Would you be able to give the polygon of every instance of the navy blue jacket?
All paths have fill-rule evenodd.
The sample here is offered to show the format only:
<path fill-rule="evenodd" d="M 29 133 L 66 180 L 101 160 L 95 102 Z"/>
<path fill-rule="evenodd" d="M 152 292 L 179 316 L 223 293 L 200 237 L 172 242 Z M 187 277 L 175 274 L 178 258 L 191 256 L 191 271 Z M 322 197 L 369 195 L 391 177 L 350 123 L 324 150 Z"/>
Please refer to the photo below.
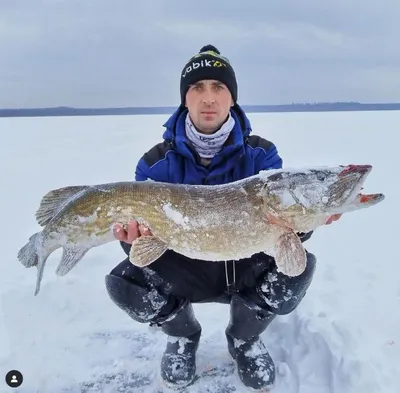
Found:
<path fill-rule="evenodd" d="M 237 103 L 231 110 L 231 114 L 235 120 L 235 126 L 223 148 L 212 160 L 207 167 L 201 164 L 199 155 L 192 146 L 185 133 L 185 120 L 187 113 L 186 108 L 180 106 L 164 125 L 166 129 L 163 135 L 164 142 L 158 144 L 148 151 L 139 161 L 137 165 L 135 179 L 139 181 L 150 179 L 163 182 L 187 184 L 222 184 L 242 179 L 258 173 L 260 171 L 275 168 L 282 168 L 282 160 L 278 153 L 276 146 L 272 142 L 255 135 L 250 135 L 252 130 L 249 119 Z"/>

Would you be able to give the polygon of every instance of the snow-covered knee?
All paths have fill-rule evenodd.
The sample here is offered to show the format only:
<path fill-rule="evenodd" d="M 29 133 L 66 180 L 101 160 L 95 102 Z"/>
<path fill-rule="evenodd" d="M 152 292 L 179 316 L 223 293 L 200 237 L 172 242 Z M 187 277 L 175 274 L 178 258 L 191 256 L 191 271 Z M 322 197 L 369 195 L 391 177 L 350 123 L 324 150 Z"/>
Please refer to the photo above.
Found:
<path fill-rule="evenodd" d="M 277 270 L 267 273 L 257 289 L 259 295 L 273 313 L 280 315 L 288 314 L 296 308 L 304 297 L 312 281 L 316 265 L 316 258 L 312 253 L 307 253 L 307 265 L 305 271 L 300 275 L 296 277 L 290 277 L 276 271 Z"/>
<path fill-rule="evenodd" d="M 161 294 L 154 288 L 150 290 L 137 285 L 118 276 L 108 274 L 105 278 L 106 287 L 110 298 L 116 305 L 130 316 L 134 320 L 141 323 L 152 322 L 158 318 L 168 306 L 171 302 L 172 299 L 165 295 Z"/>

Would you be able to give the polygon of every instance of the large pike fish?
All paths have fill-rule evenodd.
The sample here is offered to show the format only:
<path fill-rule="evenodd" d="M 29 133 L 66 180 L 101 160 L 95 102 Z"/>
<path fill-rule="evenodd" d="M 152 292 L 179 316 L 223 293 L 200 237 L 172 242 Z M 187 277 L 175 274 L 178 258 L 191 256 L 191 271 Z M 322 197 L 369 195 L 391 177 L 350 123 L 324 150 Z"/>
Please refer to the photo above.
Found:
<path fill-rule="evenodd" d="M 330 215 L 349 212 L 375 205 L 384 199 L 384 194 L 362 195 L 360 191 L 372 167 L 368 165 L 350 165 L 346 166 L 268 170 L 242 180 L 222 185 L 188 185 L 164 183 L 151 181 L 135 182 L 124 182 L 87 186 L 71 186 L 51 191 L 44 196 L 36 213 L 37 222 L 44 227 L 42 231 L 31 236 L 28 243 L 19 250 L 18 258 L 25 267 L 36 266 L 38 270 L 35 296 L 39 292 L 45 264 L 50 254 L 62 246 L 63 252 L 56 274 L 65 275 L 77 264 L 90 249 L 115 240 L 112 228 L 115 222 L 126 224 L 131 218 L 150 227 L 153 236 L 142 236 L 133 243 L 129 258 L 133 264 L 141 267 L 149 265 L 169 249 L 193 258 L 212 261 L 238 260 L 263 251 L 275 258 L 278 270 L 289 276 L 301 275 L 306 266 L 306 253 L 296 232 L 307 232 L 325 224 Z"/>

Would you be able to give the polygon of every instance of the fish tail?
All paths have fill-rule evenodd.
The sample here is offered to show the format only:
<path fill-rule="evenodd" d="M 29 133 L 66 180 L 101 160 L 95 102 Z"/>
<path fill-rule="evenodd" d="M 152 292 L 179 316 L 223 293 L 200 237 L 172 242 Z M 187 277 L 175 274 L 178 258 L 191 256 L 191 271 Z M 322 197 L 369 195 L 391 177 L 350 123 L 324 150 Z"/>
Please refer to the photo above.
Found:
<path fill-rule="evenodd" d="M 37 270 L 37 275 L 36 286 L 34 295 L 36 296 L 40 290 L 40 284 L 43 277 L 43 273 L 46 262 L 49 256 L 48 250 L 44 249 L 42 242 L 42 232 L 37 232 L 30 237 L 28 242 L 22 247 L 18 253 L 18 259 L 24 266 L 28 268 L 36 266 Z"/>
<path fill-rule="evenodd" d="M 39 232 L 34 234 L 30 237 L 28 242 L 20 249 L 17 256 L 22 265 L 28 268 L 38 265 L 38 245 L 41 236 L 41 232 Z"/>
<path fill-rule="evenodd" d="M 35 296 L 39 293 L 40 289 L 41 282 L 43 277 L 44 268 L 49 255 L 43 256 L 45 255 L 40 255 L 38 259 L 37 270 L 37 275 L 36 286 L 34 294 Z"/>

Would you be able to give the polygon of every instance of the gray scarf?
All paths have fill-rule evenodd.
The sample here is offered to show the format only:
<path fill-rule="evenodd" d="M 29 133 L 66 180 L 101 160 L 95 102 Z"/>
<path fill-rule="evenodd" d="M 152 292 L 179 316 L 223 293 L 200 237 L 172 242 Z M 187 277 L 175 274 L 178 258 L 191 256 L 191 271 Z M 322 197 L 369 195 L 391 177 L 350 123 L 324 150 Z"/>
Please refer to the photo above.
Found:
<path fill-rule="evenodd" d="M 221 127 L 218 131 L 213 134 L 209 135 L 203 134 L 198 132 L 192 122 L 188 113 L 186 117 L 185 124 L 186 134 L 188 138 L 193 144 L 196 150 L 201 158 L 213 158 L 222 148 L 224 144 L 228 138 L 230 133 L 234 127 L 235 121 L 229 112 L 229 117 L 225 123 Z"/>

